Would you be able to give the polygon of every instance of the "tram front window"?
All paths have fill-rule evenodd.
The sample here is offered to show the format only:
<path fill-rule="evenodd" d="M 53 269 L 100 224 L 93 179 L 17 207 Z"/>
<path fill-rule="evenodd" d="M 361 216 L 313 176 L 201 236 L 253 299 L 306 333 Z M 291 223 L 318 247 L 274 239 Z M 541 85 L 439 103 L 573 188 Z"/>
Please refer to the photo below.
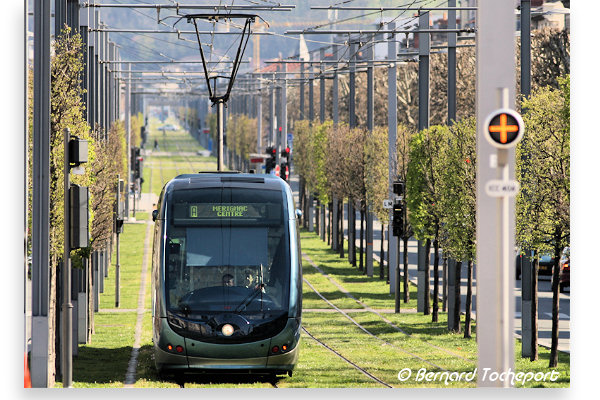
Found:
<path fill-rule="evenodd" d="M 167 307 L 170 311 L 186 318 L 196 320 L 206 320 L 216 315 L 232 313 L 243 315 L 247 320 L 277 318 L 287 311 L 289 294 L 289 240 L 287 220 L 284 208 L 283 194 L 279 191 L 232 188 L 215 188 L 175 191 L 172 195 L 171 207 L 167 215 L 166 268 L 165 272 Z"/>

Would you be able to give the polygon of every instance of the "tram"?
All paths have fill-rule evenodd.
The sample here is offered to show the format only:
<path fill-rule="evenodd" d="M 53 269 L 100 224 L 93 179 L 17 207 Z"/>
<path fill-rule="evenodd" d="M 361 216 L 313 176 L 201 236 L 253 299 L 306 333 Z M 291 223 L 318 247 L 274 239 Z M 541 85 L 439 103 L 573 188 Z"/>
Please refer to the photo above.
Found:
<path fill-rule="evenodd" d="M 278 177 L 260 174 L 215 172 L 179 175 L 164 186 L 153 214 L 154 232 L 152 263 L 152 309 L 155 364 L 159 374 L 243 372 L 272 375 L 285 374 L 291 376 L 298 358 L 302 307 L 302 283 L 301 254 L 296 210 L 290 186 Z"/>

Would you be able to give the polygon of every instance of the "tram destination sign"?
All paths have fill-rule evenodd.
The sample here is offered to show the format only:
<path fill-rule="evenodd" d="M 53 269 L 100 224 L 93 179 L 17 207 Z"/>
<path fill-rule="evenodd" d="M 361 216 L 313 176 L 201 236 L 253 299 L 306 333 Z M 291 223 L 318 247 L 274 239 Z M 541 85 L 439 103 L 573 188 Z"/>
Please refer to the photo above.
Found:
<path fill-rule="evenodd" d="M 181 203 L 174 205 L 174 216 L 175 220 L 180 221 L 220 220 L 224 219 L 233 220 L 269 220 L 281 218 L 281 205 L 268 203 Z"/>
<path fill-rule="evenodd" d="M 508 109 L 500 109 L 492 112 L 486 119 L 484 125 L 484 135 L 489 143 L 493 146 L 500 149 L 508 149 L 514 147 L 522 139 L 524 132 L 524 124 L 522 118 L 516 111 Z"/>

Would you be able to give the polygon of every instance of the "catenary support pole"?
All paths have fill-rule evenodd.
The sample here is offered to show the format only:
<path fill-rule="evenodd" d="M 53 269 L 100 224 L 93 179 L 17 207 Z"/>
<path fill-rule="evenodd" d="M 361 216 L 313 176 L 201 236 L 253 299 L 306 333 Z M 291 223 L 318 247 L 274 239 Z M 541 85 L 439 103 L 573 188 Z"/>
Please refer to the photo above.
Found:
<path fill-rule="evenodd" d="M 388 70 L 388 95 L 387 99 L 388 103 L 388 199 L 393 199 L 394 195 L 393 190 L 393 183 L 397 175 L 396 151 L 397 125 L 397 68 L 396 64 L 397 58 L 397 46 L 396 39 L 394 34 L 389 34 L 388 38 L 387 59 L 389 61 Z M 399 238 L 393 235 L 393 223 L 388 224 L 389 269 L 390 293 L 395 293 L 396 305 L 396 312 L 399 312 L 400 282 L 400 276 L 398 266 L 398 253 L 397 251 Z M 391 30 L 395 30 L 395 22 L 391 22 L 387 27 Z M 391 222 L 393 213 L 390 208 L 389 215 L 389 219 Z"/>
<path fill-rule="evenodd" d="M 33 169 L 32 173 L 33 187 L 32 231 L 32 346 L 30 363 L 32 387 L 43 388 L 48 386 L 49 367 L 48 363 L 49 327 L 48 315 L 49 309 L 48 301 L 49 291 L 49 204 L 50 182 L 50 23 L 50 2 L 42 0 L 34 0 L 34 106 L 33 113 L 34 117 L 33 134 Z"/>
<path fill-rule="evenodd" d="M 64 223 L 63 227 L 64 231 L 64 248 L 62 264 L 62 315 L 61 322 L 62 326 L 61 333 L 61 369 L 63 388 L 72 388 L 72 317 L 73 305 L 71 301 L 71 283 L 70 244 L 70 214 L 69 189 L 70 185 L 69 174 L 70 170 L 69 163 L 69 148 L 70 132 L 67 127 L 63 131 L 64 157 L 63 168 L 64 174 Z"/>
<path fill-rule="evenodd" d="M 418 77 L 419 89 L 419 110 L 418 129 L 420 131 L 429 127 L 429 76 L 430 68 L 429 63 L 430 41 L 429 33 L 425 32 L 418 33 L 419 45 L 419 64 Z M 418 312 L 430 313 L 428 309 L 429 302 L 429 290 L 430 270 L 429 265 L 425 265 L 425 256 L 418 257 L 418 277 L 417 298 L 418 298 L 417 307 Z M 430 16 L 430 12 L 421 12 L 419 15 L 419 30 L 422 31 L 429 27 Z M 422 241 L 418 241 L 418 251 L 424 255 L 425 247 Z"/>
<path fill-rule="evenodd" d="M 218 136 L 217 141 L 217 171 L 224 171 L 223 146 L 223 136 L 224 128 L 223 124 L 224 116 L 224 102 L 220 99 L 217 103 L 217 132 Z"/>
<path fill-rule="evenodd" d="M 514 31 L 515 23 L 514 2 L 480 2 L 477 14 L 477 44 L 476 49 L 477 71 L 477 152 L 478 156 L 477 171 L 477 279 L 477 323 L 478 371 L 490 370 L 489 374 L 478 373 L 478 386 L 510 387 L 510 380 L 489 379 L 492 372 L 502 374 L 514 369 L 514 313 L 515 309 L 514 290 L 515 269 L 513 253 L 515 217 L 514 198 L 502 197 L 494 198 L 487 195 L 485 189 L 486 182 L 495 179 L 507 180 L 514 175 L 515 149 L 503 150 L 506 154 L 501 154 L 484 139 L 484 121 L 491 112 L 504 107 L 514 109 L 515 91 L 515 54 Z"/>
<path fill-rule="evenodd" d="M 125 192 L 125 219 L 129 219 L 129 197 L 132 190 L 131 151 L 131 83 L 128 78 L 125 83 L 125 97 L 124 101 L 125 111 L 125 130 L 126 138 L 127 170 L 127 174 Z M 127 77 L 131 78 L 131 65 L 128 63 L 127 70 Z"/>
<path fill-rule="evenodd" d="M 374 45 L 373 38 L 372 36 L 367 44 L 366 55 L 368 60 L 367 69 L 367 128 L 369 132 L 369 136 L 373 134 L 374 124 L 374 69 L 373 65 L 374 53 Z M 372 277 L 373 275 L 373 250 L 374 232 L 373 228 L 374 222 L 373 206 L 372 202 L 367 203 L 366 224 L 366 272 L 367 276 Z M 382 258 L 381 260 L 382 264 L 384 261 Z"/>
<path fill-rule="evenodd" d="M 457 32 L 451 32 L 447 34 L 448 36 L 448 65 L 447 63 L 448 73 L 447 93 L 448 101 L 448 116 L 447 123 L 450 127 L 456 120 L 456 69 L 457 65 L 456 60 L 456 56 Z M 448 29 L 456 29 L 456 10 L 453 9 L 448 11 Z M 448 0 L 448 7 L 456 7 L 456 0 Z"/>

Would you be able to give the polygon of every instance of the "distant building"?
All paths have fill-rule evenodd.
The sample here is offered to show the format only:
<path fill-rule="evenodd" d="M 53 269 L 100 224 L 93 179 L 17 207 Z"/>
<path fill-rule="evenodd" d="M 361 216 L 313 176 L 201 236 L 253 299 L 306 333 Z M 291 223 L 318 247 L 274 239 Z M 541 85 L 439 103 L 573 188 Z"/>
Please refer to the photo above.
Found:
<path fill-rule="evenodd" d="M 539 29 L 550 28 L 561 30 L 565 29 L 570 30 L 570 16 L 569 9 L 565 7 L 562 1 L 547 1 L 541 0 L 535 1 L 531 1 L 532 9 L 531 26 L 533 30 Z"/>

